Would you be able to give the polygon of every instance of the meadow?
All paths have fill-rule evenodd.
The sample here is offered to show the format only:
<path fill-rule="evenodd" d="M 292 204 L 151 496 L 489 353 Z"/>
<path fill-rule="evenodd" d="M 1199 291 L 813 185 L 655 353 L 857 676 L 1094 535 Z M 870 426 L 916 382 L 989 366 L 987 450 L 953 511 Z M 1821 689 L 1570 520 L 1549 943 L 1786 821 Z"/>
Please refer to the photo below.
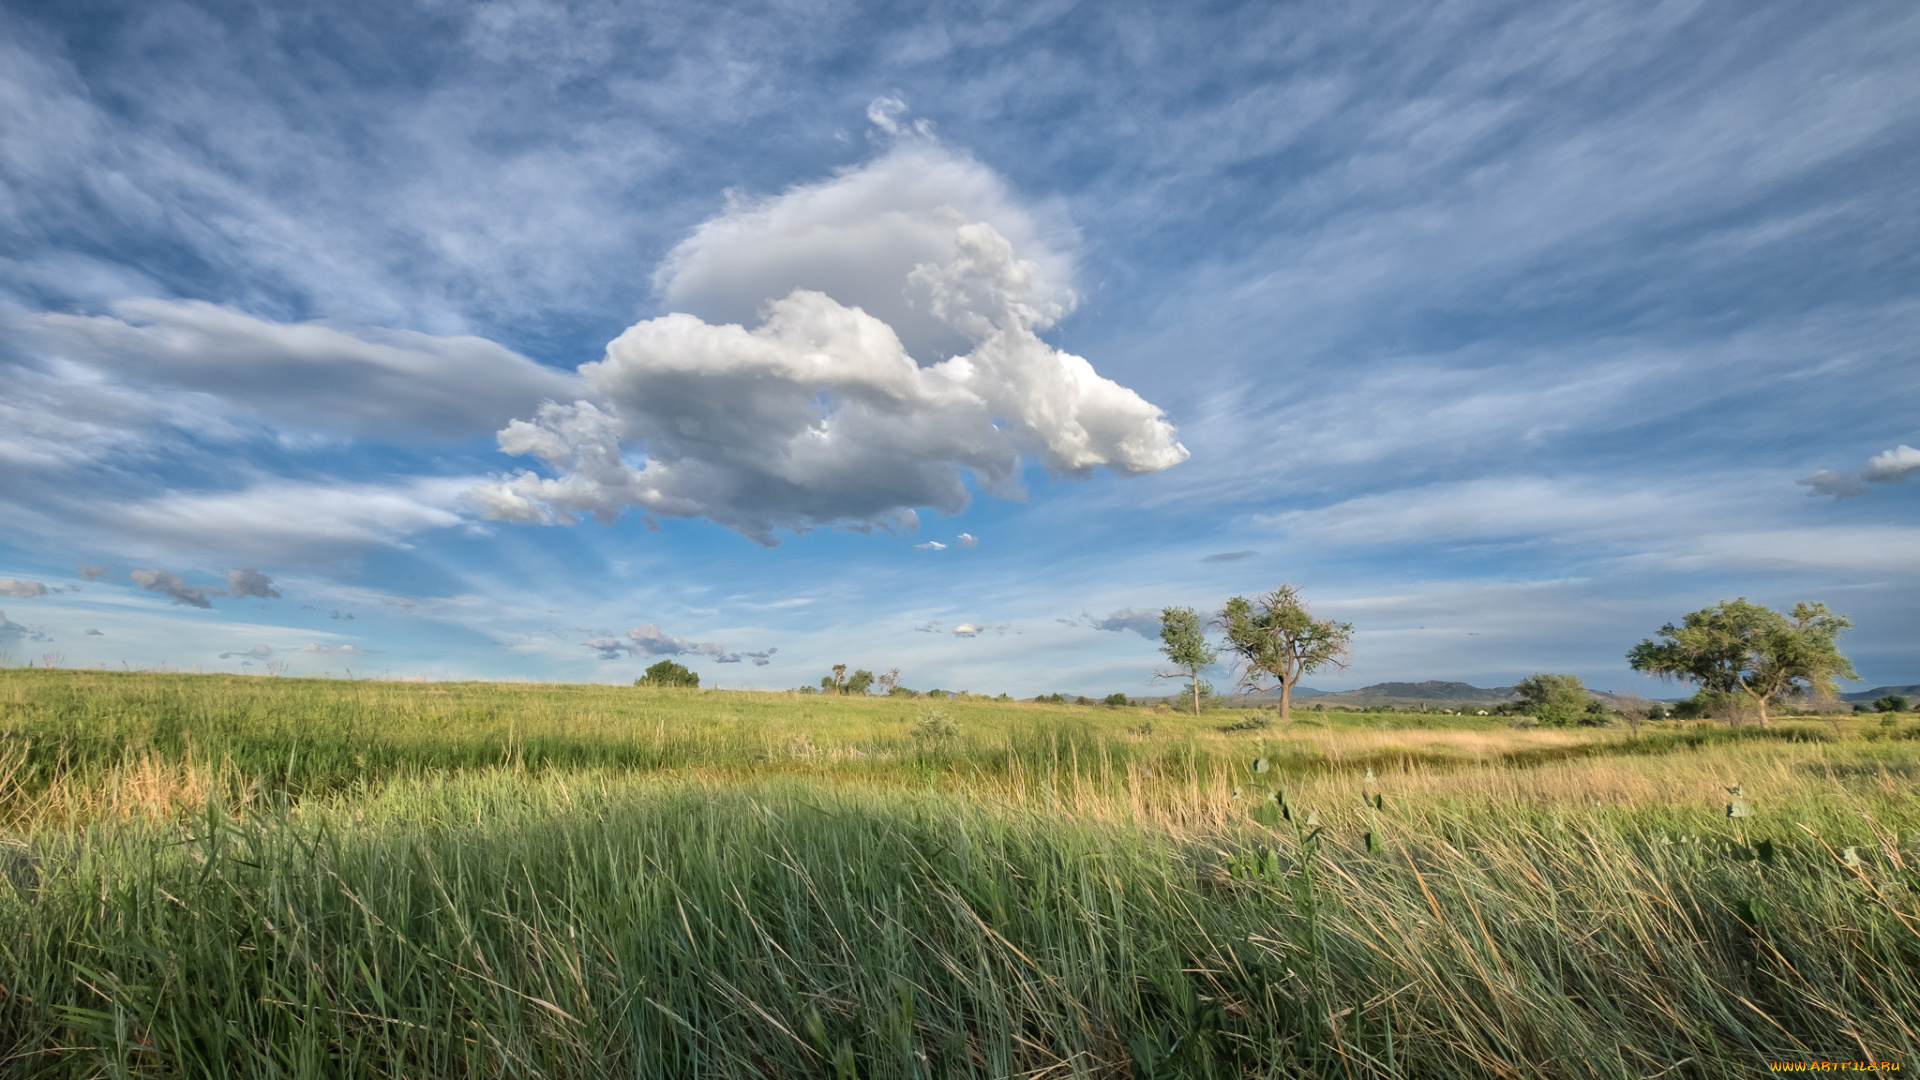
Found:
<path fill-rule="evenodd" d="M 1301 712 L 1287 725 L 1239 710 L 1192 715 L 1135 708 L 584 686 L 364 682 L 13 669 L 0 672 L 0 1076 L 1691 1077 L 1750 1076 L 1776 1062 L 1887 1062 L 1920 1069 L 1920 718 L 1874 716 L 1730 730 L 1701 722 L 1517 731 L 1499 717 Z"/>

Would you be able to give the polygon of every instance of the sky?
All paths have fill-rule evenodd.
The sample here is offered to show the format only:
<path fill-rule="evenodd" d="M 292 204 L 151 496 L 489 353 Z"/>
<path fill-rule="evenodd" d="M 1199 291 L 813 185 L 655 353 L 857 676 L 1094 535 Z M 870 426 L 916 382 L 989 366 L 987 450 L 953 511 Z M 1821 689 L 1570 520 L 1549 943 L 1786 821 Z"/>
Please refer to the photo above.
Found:
<path fill-rule="evenodd" d="M 1920 73 L 1920 7 L 1894 2 L 991 4 L 466 2 L 0 3 L 0 650 L 7 662 L 346 677 L 628 682 L 662 658 L 688 664 L 711 686 L 776 689 L 815 684 L 831 664 L 900 672 L 904 686 L 996 693 L 1159 693 L 1156 613 L 1297 584 L 1317 614 L 1354 624 L 1352 664 L 1308 677 L 1321 690 L 1436 678 L 1502 686 L 1535 671 L 1571 671 L 1601 690 L 1677 696 L 1626 668 L 1625 651 L 1684 613 L 1736 596 L 1782 608 L 1813 599 L 1847 614 L 1860 687 L 1920 682 Z"/>

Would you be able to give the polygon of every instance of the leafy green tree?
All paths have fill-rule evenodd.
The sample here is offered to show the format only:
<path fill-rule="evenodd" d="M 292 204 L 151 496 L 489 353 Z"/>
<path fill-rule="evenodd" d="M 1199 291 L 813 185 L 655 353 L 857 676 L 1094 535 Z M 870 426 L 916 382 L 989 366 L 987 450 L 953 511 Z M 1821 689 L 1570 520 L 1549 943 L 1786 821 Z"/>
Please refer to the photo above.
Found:
<path fill-rule="evenodd" d="M 1130 704 L 1128 696 L 1123 692 L 1116 692 L 1107 696 L 1104 700 L 1104 704 L 1111 707 L 1123 707 Z"/>
<path fill-rule="evenodd" d="M 1817 698 L 1832 698 L 1836 678 L 1858 678 L 1852 664 L 1837 648 L 1837 636 L 1852 625 L 1848 617 L 1831 613 L 1824 604 L 1801 602 L 1787 615 L 1740 598 L 1688 614 L 1680 625 L 1663 625 L 1656 639 L 1645 639 L 1626 655 L 1633 669 L 1696 683 L 1709 695 L 1750 708 L 1765 727 L 1769 703 L 1793 691 Z"/>
<path fill-rule="evenodd" d="M 1191 681 L 1194 713 L 1199 716 L 1201 701 L 1200 672 L 1217 661 L 1218 654 L 1206 637 L 1199 617 L 1194 608 L 1170 607 L 1163 608 L 1161 631 L 1162 651 L 1180 671 L 1172 673 L 1158 673 L 1155 678 L 1186 678 Z"/>
<path fill-rule="evenodd" d="M 823 693 L 843 694 L 847 692 L 847 678 L 846 674 L 848 665 L 843 663 L 832 666 L 830 675 L 821 677 L 820 686 Z"/>
<path fill-rule="evenodd" d="M 875 673 L 862 669 L 856 671 L 848 680 L 842 692 L 851 695 L 862 696 L 867 694 L 876 681 Z"/>
<path fill-rule="evenodd" d="M 1882 713 L 1899 713 L 1907 711 L 1909 701 L 1902 695 L 1888 695 L 1874 701 L 1873 706 L 1876 711 Z"/>
<path fill-rule="evenodd" d="M 1544 724 L 1565 725 L 1572 723 L 1584 710 L 1588 701 L 1587 691 L 1577 675 L 1540 673 L 1522 679 L 1514 686 L 1524 710 Z"/>
<path fill-rule="evenodd" d="M 699 687 L 699 676 L 688 668 L 678 663 L 668 660 L 662 660 L 647 668 L 642 678 L 635 681 L 635 686 L 680 687 Z"/>
<path fill-rule="evenodd" d="M 1283 722 L 1290 720 L 1291 694 L 1303 676 L 1328 667 L 1344 669 L 1351 654 L 1352 624 L 1314 618 L 1295 586 L 1285 583 L 1252 601 L 1238 595 L 1229 600 L 1219 616 L 1231 651 L 1237 654 L 1246 672 L 1241 684 L 1252 690 L 1280 689 L 1280 717 Z"/>

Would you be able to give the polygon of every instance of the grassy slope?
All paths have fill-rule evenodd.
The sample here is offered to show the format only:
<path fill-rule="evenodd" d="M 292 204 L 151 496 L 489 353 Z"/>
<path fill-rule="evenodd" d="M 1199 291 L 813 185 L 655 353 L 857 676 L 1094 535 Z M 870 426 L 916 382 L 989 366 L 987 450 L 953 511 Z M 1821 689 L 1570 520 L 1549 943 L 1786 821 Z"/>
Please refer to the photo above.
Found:
<path fill-rule="evenodd" d="M 3 671 L 0 682 L 0 808 L 16 839 L 0 850 L 0 1075 L 969 1075 L 1732 1076 L 1769 1059 L 1919 1060 L 1920 743 L 1870 722 L 1791 729 L 1800 740 L 1703 732 L 1517 732 L 1476 718 L 1331 716 L 1285 731 L 1222 733 L 1241 713 L 1195 718 L 1098 708 L 949 703 L 960 740 L 917 745 L 910 702 L 574 687 L 401 684 Z M 1303 824 L 1258 825 L 1249 810 L 1278 785 Z M 1754 816 L 1727 819 L 1722 784 L 1740 783 Z"/>

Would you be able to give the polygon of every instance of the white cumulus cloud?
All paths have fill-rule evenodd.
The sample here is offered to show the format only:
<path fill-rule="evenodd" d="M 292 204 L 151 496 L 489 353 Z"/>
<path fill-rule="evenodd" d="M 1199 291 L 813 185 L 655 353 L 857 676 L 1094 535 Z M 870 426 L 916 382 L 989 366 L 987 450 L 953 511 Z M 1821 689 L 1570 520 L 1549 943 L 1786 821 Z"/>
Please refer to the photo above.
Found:
<path fill-rule="evenodd" d="M 1907 477 L 1920 472 L 1920 450 L 1903 444 L 1871 457 L 1861 471 L 1821 470 L 1795 482 L 1810 489 L 1809 496 L 1828 495 L 1838 500 L 1865 496 L 1868 492 L 1867 483 L 1903 483 Z"/>
<path fill-rule="evenodd" d="M 968 350 L 965 334 L 932 311 L 925 285 L 909 280 L 918 267 L 947 265 L 959 255 L 958 226 L 981 222 L 1011 243 L 1031 265 L 1042 303 L 1061 310 L 1072 307 L 1070 248 L 1077 238 L 1061 214 L 1035 210 L 1014 195 L 992 169 L 904 122 L 902 103 L 882 100 L 868 113 L 890 145 L 872 161 L 760 201 L 733 197 L 724 212 L 705 222 L 668 253 L 654 276 L 654 286 L 669 309 L 691 313 L 708 322 L 750 324 L 759 319 L 766 303 L 800 289 L 826 293 L 845 305 L 858 307 L 891 327 L 913 355 L 927 362 Z"/>
<path fill-rule="evenodd" d="M 23 598 L 46 596 L 49 590 L 44 583 L 10 578 L 0 578 L 0 596 Z"/>
<path fill-rule="evenodd" d="M 796 288 L 766 306 L 761 325 L 713 324 L 683 312 L 641 322 L 610 343 L 604 360 L 582 366 L 583 381 L 598 400 L 545 404 L 530 421 L 516 420 L 498 434 L 503 451 L 539 458 L 557 475 L 549 478 L 527 470 L 476 489 L 471 498 L 486 516 L 515 521 L 569 522 L 586 513 L 608 522 L 629 506 L 663 516 L 707 517 L 768 545 L 779 528 L 799 531 L 822 526 L 914 528 L 917 506 L 955 513 L 969 503 L 963 468 L 995 494 L 1017 495 L 1020 457 L 1029 454 L 1056 475 L 1082 476 L 1101 466 L 1129 476 L 1165 469 L 1189 456 L 1159 408 L 1098 373 L 1081 357 L 1055 350 L 1036 335 L 1062 311 L 1062 294 L 989 223 L 949 225 L 955 257 L 945 264 L 918 263 L 896 281 L 921 288 L 929 312 L 973 342 L 972 352 L 927 365 L 917 362 L 890 324 L 819 290 Z"/>
<path fill-rule="evenodd" d="M 1865 480 L 1873 482 L 1902 482 L 1909 476 L 1920 472 L 1920 450 L 1903 444 L 1870 458 L 1862 474 Z"/>

